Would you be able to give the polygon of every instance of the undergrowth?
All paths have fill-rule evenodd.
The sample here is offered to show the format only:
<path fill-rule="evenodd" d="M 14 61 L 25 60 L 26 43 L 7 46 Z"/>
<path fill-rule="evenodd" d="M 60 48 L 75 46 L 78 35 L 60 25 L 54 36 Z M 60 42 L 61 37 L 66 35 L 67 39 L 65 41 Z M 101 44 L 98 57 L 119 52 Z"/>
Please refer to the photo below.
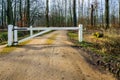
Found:
<path fill-rule="evenodd" d="M 91 53 L 91 52 L 94 54 L 89 54 L 95 57 L 92 57 L 94 62 L 98 65 L 105 67 L 105 68 L 114 74 L 118 77 L 119 80 L 120 78 L 120 33 L 119 35 L 118 31 L 113 30 L 115 31 L 108 30 L 108 31 L 103 33 L 104 35 L 104 37 L 94 37 L 90 32 L 90 34 L 86 32 L 85 31 L 84 37 L 84 41 L 82 42 L 78 42 L 78 35 L 77 35 L 78 33 L 77 32 L 73 32 L 73 31 L 68 32 L 68 35 L 71 41 L 75 43 L 79 48 L 79 46 L 83 48 L 85 49 L 83 50 L 86 50 Z"/>
<path fill-rule="evenodd" d="M 99 55 L 99 53 L 111 55 L 118 56 L 119 59 L 120 51 L 120 37 L 116 35 L 115 36 L 111 36 L 110 32 L 109 34 L 107 34 L 109 33 L 105 34 L 105 36 L 101 38 L 93 37 L 93 35 L 92 34 L 88 35 L 86 35 L 84 34 L 85 39 L 84 40 L 83 42 L 79 43 L 78 40 L 78 34 L 75 32 L 70 31 L 69 33 L 68 31 L 68 35 L 70 39 L 76 43 L 76 45 L 81 46 L 85 48 L 90 49 L 98 53 Z"/>
<path fill-rule="evenodd" d="M 0 35 L 0 45 L 6 44 L 8 39 L 8 33 L 6 32 L 1 32 Z M 18 36 L 20 40 L 21 39 L 30 35 L 27 34 L 30 32 L 18 32 Z"/>

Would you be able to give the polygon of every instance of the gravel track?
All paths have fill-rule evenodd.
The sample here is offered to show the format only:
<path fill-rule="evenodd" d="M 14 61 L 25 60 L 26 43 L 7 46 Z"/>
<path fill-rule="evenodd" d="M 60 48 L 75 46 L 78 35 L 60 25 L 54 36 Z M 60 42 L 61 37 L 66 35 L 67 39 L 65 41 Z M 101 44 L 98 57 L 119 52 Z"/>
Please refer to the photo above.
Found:
<path fill-rule="evenodd" d="M 67 34 L 66 36 L 67 31 L 55 31 L 53 32 L 48 34 L 41 37 L 37 37 L 33 39 L 32 40 L 31 42 L 24 46 L 19 47 L 14 51 L 7 55 L 3 57 L 0 57 L 0 80 L 115 80 L 113 76 L 108 73 L 102 73 L 97 70 L 98 69 L 93 69 L 85 60 L 79 52 L 75 49 L 70 46 L 74 46 L 67 38 Z M 53 39 L 50 37 L 54 35 L 56 35 L 56 37 L 53 42 L 52 44 L 48 44 L 48 42 L 46 42 L 50 39 Z"/>

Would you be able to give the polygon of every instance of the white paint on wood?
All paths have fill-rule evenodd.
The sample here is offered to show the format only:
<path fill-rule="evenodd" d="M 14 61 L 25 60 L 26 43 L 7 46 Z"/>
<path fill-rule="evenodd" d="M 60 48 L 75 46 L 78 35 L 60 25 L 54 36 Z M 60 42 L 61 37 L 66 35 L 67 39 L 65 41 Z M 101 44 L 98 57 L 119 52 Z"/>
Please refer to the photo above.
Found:
<path fill-rule="evenodd" d="M 41 30 L 78 30 L 80 28 L 78 27 L 35 27 L 33 28 L 29 27 L 31 28 L 23 27 L 21 28 L 17 28 L 18 31 L 28 31 Z"/>
<path fill-rule="evenodd" d="M 36 28 L 32 28 L 32 30 L 77 30 L 80 28 L 77 27 L 38 27 Z M 27 28 L 27 30 L 31 30 L 30 28 Z"/>
<path fill-rule="evenodd" d="M 16 31 L 17 27 L 16 25 L 14 28 L 15 29 L 14 32 L 14 45 L 17 45 L 18 43 L 18 33 L 17 29 Z"/>
<path fill-rule="evenodd" d="M 79 42 L 82 42 L 83 40 L 83 25 L 80 24 L 79 27 L 78 34 L 78 38 Z"/>
<path fill-rule="evenodd" d="M 8 25 L 8 46 L 11 46 L 13 43 L 13 25 Z"/>
<path fill-rule="evenodd" d="M 30 39 L 43 34 L 48 32 L 52 30 L 78 30 L 78 41 L 81 42 L 83 41 L 83 25 L 81 24 L 80 23 L 79 27 L 39 27 L 33 28 L 31 25 L 30 28 L 25 27 L 23 28 L 24 27 L 21 28 L 16 26 L 14 29 L 14 42 L 18 42 L 18 43 L 22 42 L 23 42 Z M 8 28 L 8 46 L 11 46 L 13 43 L 13 30 L 12 32 L 13 26 L 14 25 L 9 25 Z M 19 41 L 18 40 L 18 31 L 30 31 L 30 37 L 25 38 Z M 41 32 L 34 35 L 33 34 L 34 29 L 35 30 L 45 30 Z M 17 45 L 17 43 L 15 43 L 13 44 L 15 45 Z"/>
<path fill-rule="evenodd" d="M 34 35 L 31 36 L 18 41 L 18 43 L 20 43 L 28 40 L 33 38 L 37 36 L 39 36 L 48 32 L 52 30 L 46 30 L 44 31 L 43 31 Z"/>
<path fill-rule="evenodd" d="M 33 30 L 31 29 L 33 29 L 31 25 L 30 27 L 30 36 L 34 35 L 33 34 Z"/>

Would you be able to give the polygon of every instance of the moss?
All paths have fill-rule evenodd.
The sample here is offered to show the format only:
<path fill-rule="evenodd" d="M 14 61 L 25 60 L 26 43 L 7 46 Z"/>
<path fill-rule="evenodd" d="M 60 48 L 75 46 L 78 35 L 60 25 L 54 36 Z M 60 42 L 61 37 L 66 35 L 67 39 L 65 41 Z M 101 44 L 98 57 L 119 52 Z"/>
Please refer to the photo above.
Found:
<path fill-rule="evenodd" d="M 20 46 L 25 45 L 31 41 L 32 40 L 28 40 L 26 41 L 25 41 L 21 43 L 18 44 L 18 46 Z"/>
<path fill-rule="evenodd" d="M 7 46 L 3 48 L 1 52 L 0 50 L 0 54 L 3 54 L 1 55 L 6 54 L 7 54 L 13 51 L 14 49 L 15 51 L 15 47 L 9 47 Z"/>
<path fill-rule="evenodd" d="M 67 35 L 71 38 L 70 39 L 78 40 L 78 34 L 74 33 L 76 32 L 71 32 L 69 31 Z"/>
<path fill-rule="evenodd" d="M 53 43 L 53 40 L 49 39 L 48 38 L 47 43 L 49 45 Z"/>
<path fill-rule="evenodd" d="M 0 55 L 8 54 L 18 48 L 18 46 L 22 46 L 30 42 L 32 40 L 28 40 L 28 41 L 23 42 L 19 44 L 16 46 L 10 46 L 12 47 L 7 46 L 3 48 L 0 52 Z"/>
<path fill-rule="evenodd" d="M 53 43 L 55 39 L 58 34 L 55 34 L 50 37 L 49 38 L 48 40 L 47 38 L 46 44 L 50 45 L 51 44 Z"/>

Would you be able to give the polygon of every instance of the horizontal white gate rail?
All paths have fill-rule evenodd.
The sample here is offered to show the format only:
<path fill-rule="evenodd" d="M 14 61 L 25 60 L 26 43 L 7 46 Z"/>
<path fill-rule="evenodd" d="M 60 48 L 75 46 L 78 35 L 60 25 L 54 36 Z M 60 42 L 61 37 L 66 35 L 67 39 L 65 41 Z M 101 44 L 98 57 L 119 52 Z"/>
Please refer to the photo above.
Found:
<path fill-rule="evenodd" d="M 27 28 L 23 27 L 25 28 L 17 28 L 13 30 L 16 30 L 23 31 L 36 30 L 78 30 L 80 28 L 78 27 L 42 27 L 38 28 L 40 27 L 34 28 Z"/>
<path fill-rule="evenodd" d="M 30 28 L 24 27 L 20 28 L 20 27 L 15 26 L 13 30 L 13 25 L 9 25 L 8 28 L 8 46 L 16 45 L 21 42 L 23 42 L 30 39 L 43 34 L 48 32 L 52 30 L 78 30 L 78 41 L 81 42 L 83 41 L 83 25 L 80 24 L 79 27 L 37 27 L 33 28 L 31 25 Z M 30 37 L 28 37 L 18 41 L 18 31 L 30 31 Z M 41 32 L 34 35 L 33 36 L 33 31 L 35 31 L 36 30 L 45 30 Z M 13 33 L 14 31 L 14 35 Z"/>
<path fill-rule="evenodd" d="M 52 30 L 46 30 L 44 31 L 43 31 L 34 35 L 31 36 L 26 38 L 19 41 L 17 42 L 19 43 L 23 42 L 32 38 L 35 38 L 33 37 L 39 36 Z"/>

